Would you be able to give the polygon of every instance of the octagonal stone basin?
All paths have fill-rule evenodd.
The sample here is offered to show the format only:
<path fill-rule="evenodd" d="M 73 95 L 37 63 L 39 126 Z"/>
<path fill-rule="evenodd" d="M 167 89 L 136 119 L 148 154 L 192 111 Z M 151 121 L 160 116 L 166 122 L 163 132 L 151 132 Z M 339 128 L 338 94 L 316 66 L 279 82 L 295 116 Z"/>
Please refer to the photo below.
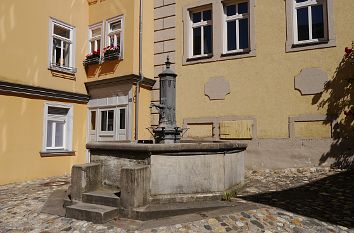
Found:
<path fill-rule="evenodd" d="M 102 164 L 102 181 L 104 185 L 119 187 L 126 185 L 121 183 L 121 172 L 122 168 L 132 168 L 143 165 L 147 166 L 149 169 L 148 182 L 149 192 L 152 197 L 177 195 L 186 194 L 190 195 L 211 194 L 219 194 L 232 187 L 244 181 L 244 158 L 247 145 L 242 143 L 217 141 L 209 142 L 191 142 L 184 142 L 173 144 L 144 144 L 112 142 L 100 142 L 88 143 L 86 148 L 90 150 L 90 156 L 91 162 Z"/>

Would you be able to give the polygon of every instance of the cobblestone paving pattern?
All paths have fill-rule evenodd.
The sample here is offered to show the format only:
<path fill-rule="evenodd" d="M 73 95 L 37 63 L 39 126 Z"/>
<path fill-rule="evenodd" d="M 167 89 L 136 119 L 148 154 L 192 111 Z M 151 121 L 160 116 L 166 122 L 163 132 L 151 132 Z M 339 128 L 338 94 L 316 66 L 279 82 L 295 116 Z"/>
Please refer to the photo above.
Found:
<path fill-rule="evenodd" d="M 54 190 L 66 188 L 69 183 L 69 177 L 54 177 L 50 178 L 0 186 L 0 232 L 36 232 L 40 233 L 57 232 L 127 232 L 127 230 L 111 224 L 103 225 L 95 224 L 88 222 L 75 220 L 57 216 L 39 213 L 41 209 L 49 196 Z M 199 221 L 141 230 L 143 232 L 269 232 L 354 232 L 354 230 L 344 225 L 330 223 L 296 212 L 296 214 L 277 207 L 271 201 L 269 206 L 264 205 L 264 207 L 247 211 L 224 215 L 212 218 L 208 217 Z M 291 187 L 310 184 L 313 181 L 328 176 L 335 176 L 342 173 L 341 171 L 322 168 L 312 168 L 308 169 L 296 169 L 253 171 L 247 171 L 245 187 L 240 193 L 240 197 L 245 202 L 257 195 L 261 195 L 267 192 L 273 191 L 280 192 Z M 347 200 L 347 194 L 337 193 L 337 198 Z M 264 199 L 256 197 L 256 202 Z M 353 176 L 351 181 L 353 184 Z"/>

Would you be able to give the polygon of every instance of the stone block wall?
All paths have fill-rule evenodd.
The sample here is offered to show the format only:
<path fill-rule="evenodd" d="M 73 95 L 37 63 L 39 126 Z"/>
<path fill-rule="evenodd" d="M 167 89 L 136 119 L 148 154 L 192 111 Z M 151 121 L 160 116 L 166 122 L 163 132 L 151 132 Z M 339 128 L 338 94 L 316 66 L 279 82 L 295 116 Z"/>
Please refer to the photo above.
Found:
<path fill-rule="evenodd" d="M 154 7 L 154 73 L 156 82 L 152 92 L 152 103 L 159 103 L 159 88 L 158 75 L 163 71 L 164 67 L 164 63 L 166 60 L 167 56 L 169 56 L 172 63 L 172 68 L 174 69 L 175 60 L 176 40 L 176 34 L 175 30 L 176 24 L 176 4 L 175 0 L 155 0 Z M 158 126 L 158 114 L 157 110 L 152 108 L 151 113 L 152 114 L 151 121 L 152 126 Z"/>

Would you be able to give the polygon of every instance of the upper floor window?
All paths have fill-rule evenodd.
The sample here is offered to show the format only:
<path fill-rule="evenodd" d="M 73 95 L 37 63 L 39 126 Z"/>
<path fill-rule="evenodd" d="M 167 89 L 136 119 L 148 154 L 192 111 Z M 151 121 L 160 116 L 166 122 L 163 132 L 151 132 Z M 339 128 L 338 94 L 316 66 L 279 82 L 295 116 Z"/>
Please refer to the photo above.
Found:
<path fill-rule="evenodd" d="M 249 50 L 249 6 L 248 2 L 239 2 L 230 4 L 224 6 L 225 18 L 225 26 L 224 45 L 224 53 L 244 52 Z"/>
<path fill-rule="evenodd" d="M 199 11 L 190 11 L 191 23 L 191 36 L 190 41 L 191 39 L 192 52 L 191 56 L 195 58 L 195 57 L 199 57 L 211 55 L 213 50 L 212 47 L 212 39 L 213 35 L 212 30 L 212 9 L 207 9 Z"/>
<path fill-rule="evenodd" d="M 326 13 L 326 6 L 324 0 L 295 0 L 294 7 L 294 32 L 295 44 L 302 43 L 313 42 L 317 42 L 321 41 L 326 40 L 327 36 L 327 23 L 324 16 Z"/>
<path fill-rule="evenodd" d="M 73 67 L 75 63 L 74 62 L 74 27 L 56 20 L 54 19 L 50 19 L 50 38 L 49 49 L 50 53 L 49 60 L 49 69 L 55 69 L 61 71 L 71 72 L 72 73 L 76 71 Z"/>
<path fill-rule="evenodd" d="M 307 49 L 329 47 L 335 46 L 335 37 L 333 27 L 333 0 L 286 0 L 287 14 L 287 51 L 295 51 Z"/>
<path fill-rule="evenodd" d="M 184 31 L 183 35 L 184 41 L 183 65 L 217 61 L 256 56 L 255 29 L 255 0 L 203 0 L 201 6 L 199 1 L 183 7 L 183 27 Z"/>
<path fill-rule="evenodd" d="M 110 60 L 113 55 L 115 59 L 117 54 L 118 55 L 122 58 L 122 52 L 123 44 L 122 46 L 123 38 L 123 18 L 124 17 L 120 16 L 107 20 L 106 23 L 106 38 L 105 42 L 106 46 L 106 50 L 104 51 L 105 55 L 105 59 Z"/>
<path fill-rule="evenodd" d="M 102 23 L 90 26 L 89 31 L 89 52 L 91 53 L 98 52 L 98 54 L 101 50 L 101 43 L 102 27 Z"/>

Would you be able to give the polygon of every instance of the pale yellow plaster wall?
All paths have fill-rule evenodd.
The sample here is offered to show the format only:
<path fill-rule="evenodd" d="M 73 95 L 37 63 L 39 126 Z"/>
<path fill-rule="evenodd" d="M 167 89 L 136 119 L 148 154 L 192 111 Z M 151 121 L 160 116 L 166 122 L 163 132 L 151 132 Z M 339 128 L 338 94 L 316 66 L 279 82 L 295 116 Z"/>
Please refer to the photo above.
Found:
<path fill-rule="evenodd" d="M 94 65 L 89 67 L 87 74 L 90 82 L 98 79 L 109 78 L 125 75 L 134 74 L 139 74 L 139 1 L 135 0 L 107 0 L 103 1 L 98 1 L 95 3 L 90 5 L 89 10 L 89 25 L 95 24 L 101 22 L 105 22 L 106 20 L 116 16 L 124 16 L 124 27 L 123 31 L 124 39 L 123 44 L 124 46 L 123 51 L 124 55 L 122 60 L 110 62 L 106 62 L 101 65 Z M 143 11 L 144 9 L 143 26 L 143 73 L 145 77 L 153 78 L 153 1 L 144 1 Z"/>
<path fill-rule="evenodd" d="M 340 1 L 333 1 L 334 8 L 336 40 L 337 46 L 333 48 L 320 49 L 289 53 L 285 53 L 286 29 L 285 0 L 268 0 L 256 1 L 255 15 L 256 21 L 255 25 L 256 39 L 256 57 L 182 66 L 183 48 L 183 38 L 182 7 L 198 1 L 190 0 L 177 0 L 176 51 L 177 92 L 177 121 L 181 126 L 184 118 L 235 115 L 246 116 L 250 115 L 257 117 L 258 138 L 288 138 L 288 117 L 303 114 L 313 114 L 326 113 L 326 109 L 318 109 L 317 105 L 312 103 L 313 96 L 302 96 L 294 87 L 294 77 L 305 67 L 318 67 L 325 71 L 331 79 L 343 56 L 344 47 L 349 46 L 354 37 L 354 31 L 350 30 L 354 17 L 351 9 L 354 9 L 354 2 L 350 0 Z M 208 97 L 204 95 L 204 85 L 210 77 L 222 76 L 230 83 L 231 93 L 223 100 L 210 101 Z"/>
<path fill-rule="evenodd" d="M 31 85 L 82 93 L 86 93 L 83 83 L 86 78 L 85 71 L 82 62 L 86 54 L 87 46 L 88 3 L 84 0 L 76 1 L 78 0 L 33 0 L 29 1 L 17 0 L 0 0 L 0 49 L 1 53 L 0 60 L 0 80 Z M 75 67 L 78 69 L 73 80 L 58 77 L 54 77 L 48 69 L 49 17 L 60 20 L 75 27 L 76 33 L 76 63 Z"/>
<path fill-rule="evenodd" d="M 136 99 L 136 85 L 133 85 L 133 94 L 134 98 L 133 104 L 132 125 L 133 140 L 143 140 L 152 139 L 152 137 L 147 128 L 150 127 L 150 119 L 151 115 L 150 111 L 151 95 L 151 90 L 147 88 L 143 87 L 140 87 L 140 91 L 139 96 L 140 100 L 139 104 L 138 129 L 139 127 L 138 134 L 138 139 L 134 139 L 135 129 L 135 111 L 136 107 L 135 103 Z"/>
<path fill-rule="evenodd" d="M 76 153 L 76 156 L 48 157 L 41 157 L 39 152 L 42 150 L 43 135 L 44 107 L 46 100 L 34 99 L 12 96 L 0 95 L 0 181 L 0 185 L 2 184 L 58 175 L 70 174 L 72 165 L 77 164 L 84 163 L 86 159 L 86 152 L 85 148 L 86 138 L 86 106 L 79 104 L 73 104 L 73 149 Z"/>

